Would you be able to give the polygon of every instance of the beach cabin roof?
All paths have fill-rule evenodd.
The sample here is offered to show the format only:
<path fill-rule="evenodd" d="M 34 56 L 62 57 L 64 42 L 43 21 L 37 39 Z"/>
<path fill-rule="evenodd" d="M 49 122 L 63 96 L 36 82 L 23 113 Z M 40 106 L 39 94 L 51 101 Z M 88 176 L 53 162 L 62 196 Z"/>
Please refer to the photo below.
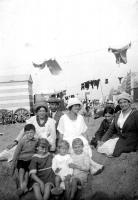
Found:
<path fill-rule="evenodd" d="M 0 83 L 4 83 L 15 82 L 28 82 L 33 83 L 33 82 L 32 78 L 30 74 L 22 74 L 18 75 L 12 75 L 4 76 L 0 76 Z"/>

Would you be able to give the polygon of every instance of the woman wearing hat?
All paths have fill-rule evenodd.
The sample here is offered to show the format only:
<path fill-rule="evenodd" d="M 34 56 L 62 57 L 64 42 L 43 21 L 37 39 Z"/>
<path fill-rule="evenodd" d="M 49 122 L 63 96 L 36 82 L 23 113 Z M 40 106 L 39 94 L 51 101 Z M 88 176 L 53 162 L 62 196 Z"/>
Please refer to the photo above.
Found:
<path fill-rule="evenodd" d="M 132 101 L 131 96 L 127 93 L 124 92 L 118 96 L 118 104 L 120 105 L 121 111 L 117 113 L 113 122 L 108 130 L 104 136 L 103 135 L 102 141 L 106 143 L 105 141 L 107 141 L 109 145 L 111 143 L 109 142 L 108 142 L 110 138 L 115 138 L 116 142 L 114 144 L 113 152 L 111 153 L 113 157 L 114 156 L 120 156 L 122 152 L 123 153 L 126 153 L 136 151 L 138 148 L 138 111 L 134 109 L 131 108 L 131 105 Z M 101 151 L 102 147 L 101 145 L 100 147 L 100 151 Z M 102 153 L 107 153 L 105 152 L 100 152 Z"/>
<path fill-rule="evenodd" d="M 90 156 L 90 158 L 92 158 L 92 151 L 90 147 L 87 139 L 83 136 L 87 129 L 83 116 L 79 114 L 82 104 L 78 99 L 74 97 L 69 99 L 67 107 L 68 111 L 68 112 L 61 116 L 59 123 L 57 128 L 60 134 L 60 140 L 66 140 L 70 144 L 71 150 L 72 148 L 72 143 L 73 139 L 78 138 L 82 139 L 82 140 L 84 144 L 84 152 Z M 91 160 L 92 162 L 92 171 L 91 171 L 93 174 L 96 173 L 102 169 L 103 167 L 103 166 L 97 163 L 96 163 L 92 160 Z"/>
<path fill-rule="evenodd" d="M 34 125 L 36 129 L 36 133 L 35 137 L 38 138 L 44 138 L 48 140 L 51 146 L 51 151 L 53 151 L 55 150 L 56 134 L 55 124 L 55 120 L 49 117 L 48 116 L 48 108 L 46 103 L 45 101 L 43 102 L 39 102 L 34 105 L 35 116 L 33 116 L 25 122 L 27 123 L 25 124 L 32 124 Z M 20 139 L 21 140 L 24 136 L 24 132 L 22 129 L 19 134 L 12 144 L 9 145 L 7 151 L 6 149 L 5 154 L 0 154 L 2 155 L 2 159 L 10 161 L 12 160 L 12 157 L 15 149 Z"/>

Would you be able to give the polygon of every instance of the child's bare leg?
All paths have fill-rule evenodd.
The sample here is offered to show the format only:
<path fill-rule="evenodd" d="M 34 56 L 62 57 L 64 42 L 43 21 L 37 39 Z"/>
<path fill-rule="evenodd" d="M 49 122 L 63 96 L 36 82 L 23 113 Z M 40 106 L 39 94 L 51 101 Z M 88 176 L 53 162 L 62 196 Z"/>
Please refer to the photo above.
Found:
<path fill-rule="evenodd" d="M 48 200 L 50 197 L 50 193 L 53 186 L 51 183 L 47 183 L 46 185 L 45 183 L 44 193 L 43 200 Z"/>
<path fill-rule="evenodd" d="M 28 185 L 29 173 L 27 171 L 24 176 L 24 180 L 23 185 L 24 192 L 27 192 L 28 191 L 27 186 Z"/>
<path fill-rule="evenodd" d="M 55 185 L 56 187 L 60 187 L 61 180 L 60 176 L 56 175 L 55 180 Z"/>
<path fill-rule="evenodd" d="M 38 183 L 36 183 L 33 185 L 33 189 L 36 200 L 43 200 L 43 199 L 40 186 Z"/>
<path fill-rule="evenodd" d="M 72 181 L 71 185 L 71 189 L 70 200 L 73 200 L 77 191 L 77 186 L 79 182 L 79 180 L 75 178 L 73 178 Z"/>
<path fill-rule="evenodd" d="M 69 180 L 65 180 L 64 182 L 65 186 L 65 198 L 66 200 L 70 200 L 70 181 Z"/>
<path fill-rule="evenodd" d="M 24 179 L 25 170 L 22 168 L 20 168 L 19 171 L 19 184 L 21 189 L 23 189 L 23 185 Z"/>

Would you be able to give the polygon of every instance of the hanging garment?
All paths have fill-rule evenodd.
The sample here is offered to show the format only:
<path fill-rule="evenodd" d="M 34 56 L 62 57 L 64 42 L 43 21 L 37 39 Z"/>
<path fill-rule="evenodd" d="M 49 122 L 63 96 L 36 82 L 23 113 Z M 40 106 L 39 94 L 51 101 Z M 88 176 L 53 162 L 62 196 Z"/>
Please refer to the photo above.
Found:
<path fill-rule="evenodd" d="M 105 84 L 108 84 L 108 79 L 105 79 Z"/>
<path fill-rule="evenodd" d="M 85 82 L 85 87 L 88 91 L 89 87 L 89 81 Z"/>
<path fill-rule="evenodd" d="M 123 77 L 118 77 L 119 81 L 120 85 Z"/>
<path fill-rule="evenodd" d="M 118 49 L 108 48 L 108 51 L 113 53 L 114 54 L 116 59 L 116 63 L 119 64 L 121 63 L 126 64 L 127 62 L 127 54 L 126 56 L 127 50 L 131 47 L 131 43 L 129 43 L 129 44 L 120 49 Z"/>
<path fill-rule="evenodd" d="M 46 62 L 47 61 L 42 62 L 44 63 L 38 64 L 33 63 L 33 66 L 36 68 L 42 69 L 41 70 L 45 68 Z"/>
<path fill-rule="evenodd" d="M 92 79 L 90 82 L 90 85 L 92 86 L 92 90 L 94 87 L 94 83 Z"/>
<path fill-rule="evenodd" d="M 48 67 L 50 72 L 51 72 L 52 75 L 58 75 L 62 69 L 61 68 L 57 61 L 55 60 L 50 59 L 47 61 L 45 61 L 41 64 L 37 64 L 33 63 L 33 66 L 42 70 L 43 69 L 44 69 L 47 64 L 47 68 Z"/>
<path fill-rule="evenodd" d="M 49 59 L 51 60 L 46 61 L 47 66 L 49 69 L 52 75 L 58 75 L 62 69 L 61 68 L 57 61 L 55 60 Z"/>
<path fill-rule="evenodd" d="M 85 86 L 83 82 L 81 85 L 81 90 L 84 90 L 85 88 Z"/>
<path fill-rule="evenodd" d="M 98 87 L 97 88 L 98 90 L 99 86 L 100 79 L 96 79 L 98 80 L 94 80 L 94 86 Z"/>

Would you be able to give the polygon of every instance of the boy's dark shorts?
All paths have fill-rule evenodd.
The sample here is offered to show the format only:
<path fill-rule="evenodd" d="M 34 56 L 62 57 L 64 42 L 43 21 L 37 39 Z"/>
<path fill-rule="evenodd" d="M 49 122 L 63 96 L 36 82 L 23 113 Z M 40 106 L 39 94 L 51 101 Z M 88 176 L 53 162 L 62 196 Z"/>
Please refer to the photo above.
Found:
<path fill-rule="evenodd" d="M 27 172 L 29 171 L 29 167 L 31 160 L 26 161 L 22 160 L 18 160 L 17 163 L 17 169 L 20 170 L 18 169 L 22 168 L 26 171 L 24 172 Z"/>

